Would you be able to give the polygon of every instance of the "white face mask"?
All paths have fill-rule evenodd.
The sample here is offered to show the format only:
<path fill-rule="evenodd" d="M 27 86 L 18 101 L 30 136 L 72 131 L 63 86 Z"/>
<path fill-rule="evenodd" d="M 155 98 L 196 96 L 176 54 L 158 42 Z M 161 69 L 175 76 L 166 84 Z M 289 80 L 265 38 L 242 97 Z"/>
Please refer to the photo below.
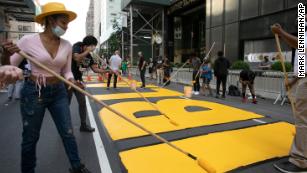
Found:
<path fill-rule="evenodd" d="M 66 31 L 59 26 L 55 26 L 57 27 L 53 27 L 52 30 L 53 34 L 57 36 L 58 37 L 60 37 L 65 34 Z"/>

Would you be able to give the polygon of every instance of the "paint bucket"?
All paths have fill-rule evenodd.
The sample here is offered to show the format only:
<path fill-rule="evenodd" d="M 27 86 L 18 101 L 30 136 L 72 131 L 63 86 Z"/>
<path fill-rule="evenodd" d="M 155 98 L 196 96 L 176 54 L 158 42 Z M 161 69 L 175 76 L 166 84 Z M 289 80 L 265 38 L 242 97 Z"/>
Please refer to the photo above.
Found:
<path fill-rule="evenodd" d="M 192 96 L 192 87 L 190 86 L 184 86 L 184 96 L 188 98 L 191 98 Z"/>

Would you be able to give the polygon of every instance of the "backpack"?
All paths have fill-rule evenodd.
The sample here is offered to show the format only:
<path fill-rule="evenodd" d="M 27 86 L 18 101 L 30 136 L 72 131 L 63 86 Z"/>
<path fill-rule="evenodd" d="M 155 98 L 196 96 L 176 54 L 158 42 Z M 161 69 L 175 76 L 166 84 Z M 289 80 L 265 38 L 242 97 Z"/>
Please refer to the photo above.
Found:
<path fill-rule="evenodd" d="M 240 96 L 241 94 L 241 93 L 238 88 L 239 87 L 233 86 L 235 85 L 230 85 L 228 89 L 228 95 L 233 96 Z"/>

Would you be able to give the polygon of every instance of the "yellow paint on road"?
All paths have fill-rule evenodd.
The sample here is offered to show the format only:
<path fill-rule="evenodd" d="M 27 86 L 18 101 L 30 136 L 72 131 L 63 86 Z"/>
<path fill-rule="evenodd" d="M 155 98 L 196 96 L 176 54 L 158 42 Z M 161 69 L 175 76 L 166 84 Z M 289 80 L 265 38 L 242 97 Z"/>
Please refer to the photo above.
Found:
<path fill-rule="evenodd" d="M 110 106 L 131 119 L 147 128 L 155 133 L 166 132 L 189 128 L 203 126 L 226 123 L 263 117 L 263 116 L 250 112 L 227 106 L 221 104 L 204 101 L 180 99 L 164 99 L 157 102 L 156 106 L 168 116 L 179 124 L 179 126 L 175 126 L 170 123 L 168 119 L 161 115 L 148 117 L 136 118 L 133 113 L 146 110 L 150 111 L 155 110 L 151 105 L 143 101 L 120 102 Z M 112 139 L 116 140 L 134 137 L 147 135 L 147 133 L 132 125 L 105 108 L 103 108 L 99 113 L 100 117 L 107 129 Z M 184 109 L 189 106 L 196 106 L 204 108 L 208 108 L 212 110 L 189 112 Z"/>
<path fill-rule="evenodd" d="M 216 169 L 218 173 L 230 171 L 230 170 L 262 161 L 274 158 L 287 156 L 293 139 L 294 126 L 288 123 L 282 122 L 273 124 L 264 125 L 237 130 L 215 133 L 203 136 L 195 137 L 173 142 L 172 143 L 197 156 L 205 159 Z M 130 173 L 205 173 L 206 171 L 199 167 L 197 163 L 188 157 L 166 145 L 166 144 L 153 145 L 155 146 L 144 147 L 122 152 L 120 154 L 121 160 Z"/>
<path fill-rule="evenodd" d="M 150 92 L 142 92 L 142 95 L 147 98 L 162 97 L 169 97 L 178 96 L 182 96 L 183 94 L 179 92 L 166 89 L 160 89 L 156 87 L 154 88 L 149 88 L 154 91 Z M 96 98 L 100 100 L 110 100 L 123 99 L 136 98 L 140 98 L 142 97 L 138 94 L 134 92 L 132 93 L 125 93 L 113 94 L 109 94 L 95 95 Z M 141 92 L 141 88 L 139 91 Z M 120 88 L 119 91 L 117 92 L 120 92 Z"/>

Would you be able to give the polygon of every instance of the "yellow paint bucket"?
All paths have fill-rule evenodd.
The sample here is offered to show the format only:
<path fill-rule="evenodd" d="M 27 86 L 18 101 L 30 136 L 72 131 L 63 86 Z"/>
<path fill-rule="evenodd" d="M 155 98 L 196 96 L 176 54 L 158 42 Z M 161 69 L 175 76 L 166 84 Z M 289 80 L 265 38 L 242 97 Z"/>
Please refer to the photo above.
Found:
<path fill-rule="evenodd" d="M 190 86 L 184 86 L 184 96 L 190 98 L 192 97 L 192 87 Z"/>

